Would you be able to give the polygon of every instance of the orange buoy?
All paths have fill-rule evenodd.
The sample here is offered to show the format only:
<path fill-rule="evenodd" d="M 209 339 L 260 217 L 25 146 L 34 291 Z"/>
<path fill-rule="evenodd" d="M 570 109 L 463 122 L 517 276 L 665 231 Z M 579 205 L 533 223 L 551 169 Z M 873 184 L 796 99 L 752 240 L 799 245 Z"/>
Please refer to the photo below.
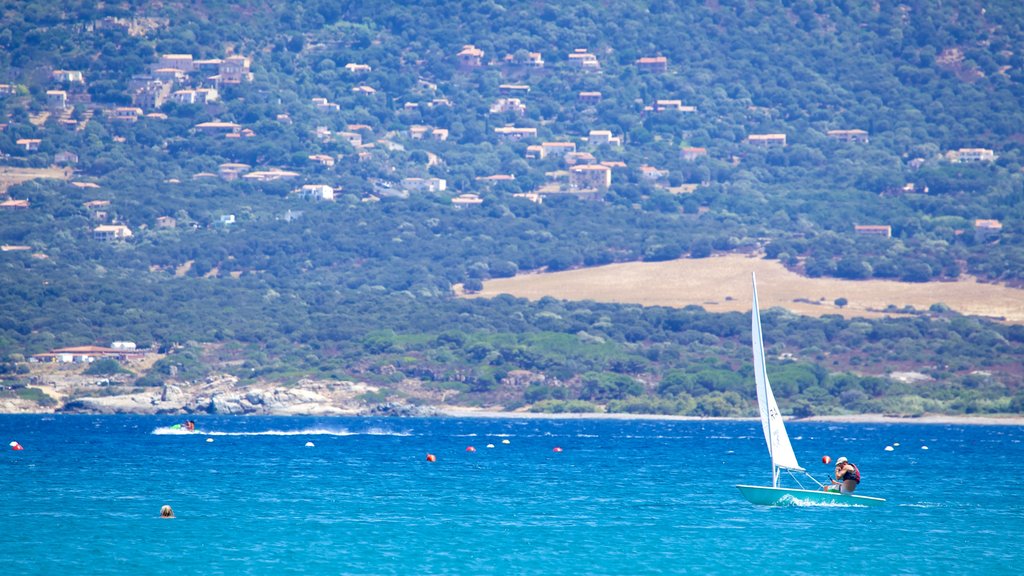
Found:
<path fill-rule="evenodd" d="M 11 448 L 15 451 L 20 451 L 25 449 L 18 443 L 19 442 L 14 441 L 13 440 L 10 444 Z"/>
<path fill-rule="evenodd" d="M 824 464 L 828 464 L 832 461 L 831 460 L 830 456 L 826 455 L 825 454 L 822 458 L 822 463 Z"/>
<path fill-rule="evenodd" d="M 435 462 L 436 460 L 436 456 L 428 453 L 426 457 L 426 460 L 429 462 Z"/>
<path fill-rule="evenodd" d="M 553 452 L 559 453 L 563 451 L 561 447 L 557 447 L 557 446 L 553 448 Z"/>
<path fill-rule="evenodd" d="M 467 446 L 466 451 L 467 452 L 475 452 L 476 450 L 474 446 Z"/>

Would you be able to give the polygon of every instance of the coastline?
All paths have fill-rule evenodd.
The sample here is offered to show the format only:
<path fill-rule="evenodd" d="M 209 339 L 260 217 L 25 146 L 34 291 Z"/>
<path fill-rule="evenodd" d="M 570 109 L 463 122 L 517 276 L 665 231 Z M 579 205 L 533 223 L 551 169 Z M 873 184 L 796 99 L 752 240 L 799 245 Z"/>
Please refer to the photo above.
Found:
<path fill-rule="evenodd" d="M 661 420 L 684 421 L 739 421 L 760 422 L 758 417 L 706 417 L 648 414 L 612 413 L 545 413 L 478 409 L 448 406 L 438 409 L 442 416 L 462 418 L 549 419 L 578 420 Z M 846 415 L 815 416 L 803 418 L 787 418 L 786 422 L 811 422 L 857 424 L 903 424 L 1013 426 L 1024 426 L 1024 416 L 979 416 L 930 414 L 914 417 L 904 417 L 881 414 Z"/>

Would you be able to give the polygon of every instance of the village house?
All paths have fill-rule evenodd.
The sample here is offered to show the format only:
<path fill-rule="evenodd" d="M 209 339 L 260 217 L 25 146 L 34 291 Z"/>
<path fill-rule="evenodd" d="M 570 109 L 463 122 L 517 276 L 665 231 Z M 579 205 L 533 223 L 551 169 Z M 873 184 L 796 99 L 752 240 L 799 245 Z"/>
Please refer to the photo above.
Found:
<path fill-rule="evenodd" d="M 6 96 L 15 95 L 18 91 L 16 85 L 8 84 L 0 84 L 0 95 Z"/>
<path fill-rule="evenodd" d="M 337 133 L 337 136 L 341 139 L 347 142 L 352 146 L 357 148 L 363 146 L 363 136 L 359 132 L 347 131 Z"/>
<path fill-rule="evenodd" d="M 348 72 L 353 73 L 368 73 L 372 71 L 372 67 L 366 64 L 348 63 L 344 67 Z"/>
<path fill-rule="evenodd" d="M 224 226 L 228 226 L 236 222 L 236 216 L 233 214 L 224 214 L 219 217 L 219 224 Z"/>
<path fill-rule="evenodd" d="M 518 116 L 522 116 L 526 112 L 526 107 L 519 98 L 499 98 L 490 108 L 490 113 L 495 114 L 508 113 L 512 113 Z"/>
<path fill-rule="evenodd" d="M 26 245 L 8 245 L 0 245 L 0 252 L 15 252 L 30 251 L 32 248 L 32 246 Z"/>
<path fill-rule="evenodd" d="M 117 107 L 110 111 L 110 119 L 135 123 L 139 118 L 143 116 L 143 109 L 136 107 Z"/>
<path fill-rule="evenodd" d="M 615 146 L 620 146 L 622 142 L 621 137 L 614 136 L 610 130 L 590 130 L 588 137 L 588 141 L 591 145 L 598 146 L 606 145 Z"/>
<path fill-rule="evenodd" d="M 49 90 L 46 92 L 47 102 L 47 108 L 53 111 L 62 111 L 68 108 L 68 97 L 66 91 L 62 90 Z"/>
<path fill-rule="evenodd" d="M 660 99 L 655 101 L 653 105 L 644 107 L 646 111 L 659 112 L 665 112 L 670 111 L 692 113 L 696 111 L 696 106 L 684 106 L 681 100 L 673 99 Z"/>
<path fill-rule="evenodd" d="M 586 71 L 595 71 L 600 70 L 600 64 L 596 56 L 590 53 L 585 49 L 577 49 L 568 55 L 568 59 L 570 67 Z"/>
<path fill-rule="evenodd" d="M 648 182 L 656 182 L 667 178 L 669 174 L 669 170 L 662 170 L 649 165 L 641 165 L 639 169 L 641 179 Z"/>
<path fill-rule="evenodd" d="M 54 163 L 58 165 L 73 165 L 79 163 L 79 156 L 75 153 L 71 151 L 61 151 L 54 155 Z"/>
<path fill-rule="evenodd" d="M 145 80 L 139 79 L 133 83 L 134 87 L 132 95 L 132 103 L 137 106 L 147 109 L 156 109 L 162 107 L 170 97 L 171 90 L 173 86 L 173 82 L 169 81 L 162 81 L 158 79 L 151 79 Z"/>
<path fill-rule="evenodd" d="M 229 122 L 213 121 L 208 121 L 196 125 L 193 130 L 198 133 L 211 134 L 218 134 L 237 133 L 241 130 L 241 126 L 238 124 Z"/>
<path fill-rule="evenodd" d="M 235 55 L 227 58 L 219 63 L 217 80 L 223 84 L 239 84 L 253 80 L 253 76 L 250 70 L 250 61 L 248 57 L 239 55 Z"/>
<path fill-rule="evenodd" d="M 403 178 L 401 181 L 402 188 L 410 192 L 440 192 L 446 190 L 447 183 L 445 179 L 437 178 L 423 178 L 413 177 L 411 178 Z"/>
<path fill-rule="evenodd" d="M 333 167 L 336 163 L 335 159 L 331 156 L 326 154 L 313 154 L 308 156 L 309 160 L 324 167 Z"/>
<path fill-rule="evenodd" d="M 166 83 L 182 82 L 188 78 L 188 75 L 176 68 L 159 68 L 152 71 L 151 76 L 150 74 L 151 79 Z"/>
<path fill-rule="evenodd" d="M 172 217 L 168 216 L 161 216 L 156 218 L 155 225 L 156 229 L 172 229 L 176 228 L 176 219 Z"/>
<path fill-rule="evenodd" d="M 578 93 L 578 99 L 580 103 L 588 105 L 595 105 L 601 102 L 602 98 L 602 93 L 598 91 L 584 91 Z"/>
<path fill-rule="evenodd" d="M 63 83 L 84 83 L 84 77 L 82 71 L 62 70 L 55 70 L 51 72 L 51 77 L 54 82 Z"/>
<path fill-rule="evenodd" d="M 668 61 L 666 57 L 662 56 L 656 57 L 642 57 L 635 61 L 639 72 L 658 73 L 662 73 L 667 72 L 668 66 Z"/>
<path fill-rule="evenodd" d="M 483 200 L 477 194 L 465 193 L 451 199 L 452 204 L 458 207 L 475 205 L 479 205 L 483 203 Z"/>
<path fill-rule="evenodd" d="M 351 89 L 351 93 L 352 92 L 359 95 L 368 96 L 372 96 L 376 94 L 376 90 L 369 86 L 364 85 L 360 85 L 355 87 Z"/>
<path fill-rule="evenodd" d="M 528 128 L 520 128 L 512 126 L 507 126 L 498 128 L 494 130 L 503 140 L 510 141 L 519 141 L 528 138 L 536 138 L 537 134 L 537 129 L 532 127 Z"/>
<path fill-rule="evenodd" d="M 977 219 L 974 221 L 975 239 L 978 242 L 986 242 L 996 238 L 1000 235 L 1003 227 L 999 220 L 991 219 Z"/>
<path fill-rule="evenodd" d="M 890 225 L 855 225 L 854 228 L 855 234 L 867 236 L 880 236 L 890 238 L 892 234 L 892 229 Z"/>
<path fill-rule="evenodd" d="M 232 181 L 236 180 L 251 169 L 250 165 L 242 163 L 223 163 L 218 166 L 218 176 L 225 181 Z"/>
<path fill-rule="evenodd" d="M 25 138 L 16 140 L 16 145 L 20 148 L 27 152 L 36 151 L 38 150 L 41 143 L 41 139 L 28 139 Z"/>
<path fill-rule="evenodd" d="M 543 152 L 541 157 L 546 157 L 553 154 L 564 156 L 569 153 L 576 152 L 577 148 L 575 142 L 542 142 L 541 147 Z"/>
<path fill-rule="evenodd" d="M 462 50 L 456 55 L 459 66 L 464 69 L 478 68 L 478 67 L 482 66 L 482 61 L 485 54 L 483 50 L 476 48 L 474 45 L 468 44 L 463 46 Z"/>
<path fill-rule="evenodd" d="M 507 65 L 520 66 L 527 68 L 539 69 L 544 67 L 544 61 L 540 52 L 528 52 L 519 57 L 515 54 L 506 55 L 503 60 Z"/>
<path fill-rule="evenodd" d="M 752 134 L 747 137 L 747 143 L 753 146 L 765 148 L 780 148 L 785 147 L 787 143 L 785 134 L 772 133 L 768 134 Z"/>
<path fill-rule="evenodd" d="M 517 180 L 514 174 L 496 174 L 491 176 L 476 177 L 475 180 L 487 184 L 492 184 L 500 182 L 509 182 Z"/>
<path fill-rule="evenodd" d="M 993 150 L 980 148 L 962 148 L 949 154 L 950 161 L 956 163 L 970 163 L 991 162 L 995 160 L 996 156 Z"/>
<path fill-rule="evenodd" d="M 594 189 L 604 191 L 610 187 L 612 179 L 612 168 L 598 164 L 596 165 L 581 165 L 573 166 L 570 170 L 569 181 L 570 189 L 574 191 L 581 191 Z"/>
<path fill-rule="evenodd" d="M 527 192 L 525 193 L 516 193 L 512 195 L 514 198 L 518 198 L 522 199 L 538 204 L 543 204 L 543 197 L 541 194 L 534 192 Z"/>
<path fill-rule="evenodd" d="M 499 86 L 499 92 L 505 96 L 519 96 L 521 97 L 527 95 L 531 91 L 531 87 L 529 85 L 521 84 L 503 84 Z"/>
<path fill-rule="evenodd" d="M 93 228 L 93 239 L 100 241 L 109 242 L 125 240 L 133 236 L 132 232 L 127 226 L 121 225 L 101 225 Z"/>
<path fill-rule="evenodd" d="M 223 60 L 216 58 L 212 59 L 196 60 L 193 61 L 193 69 L 194 71 L 207 77 L 212 77 L 218 73 L 223 62 Z"/>
<path fill-rule="evenodd" d="M 307 184 L 298 189 L 293 192 L 303 199 L 318 201 L 335 201 L 335 196 L 334 190 L 330 185 L 322 184 Z"/>
<path fill-rule="evenodd" d="M 198 89 L 185 89 L 176 91 L 171 94 L 171 99 L 178 104 L 207 104 L 218 101 L 219 95 L 217 90 L 212 88 L 200 88 Z"/>
<path fill-rule="evenodd" d="M 336 112 L 340 111 L 340 104 L 330 102 L 327 98 L 323 97 L 312 97 L 311 102 L 320 110 L 327 111 Z"/>
<path fill-rule="evenodd" d="M 826 134 L 828 138 L 838 141 L 852 143 L 869 143 L 869 135 L 867 131 L 859 129 L 851 129 L 849 130 L 829 130 Z"/>
<path fill-rule="evenodd" d="M 681 150 L 681 160 L 688 162 L 693 162 L 708 155 L 706 148 L 700 147 L 686 147 Z"/>
<path fill-rule="evenodd" d="M 538 145 L 528 145 L 525 151 L 525 158 L 532 160 L 543 159 L 545 156 L 545 152 L 542 146 Z"/>
<path fill-rule="evenodd" d="M 158 63 L 154 66 L 154 70 L 165 69 L 175 69 L 180 71 L 185 74 L 189 74 L 194 70 L 193 57 L 191 54 L 165 54 L 160 56 Z"/>
<path fill-rule="evenodd" d="M 422 125 L 412 125 L 408 130 L 409 137 L 414 140 L 423 140 L 432 129 L 431 127 Z"/>
<path fill-rule="evenodd" d="M 568 166 L 572 166 L 580 164 L 596 164 L 597 162 L 596 157 L 592 154 L 588 152 L 571 152 L 564 155 L 564 161 Z"/>

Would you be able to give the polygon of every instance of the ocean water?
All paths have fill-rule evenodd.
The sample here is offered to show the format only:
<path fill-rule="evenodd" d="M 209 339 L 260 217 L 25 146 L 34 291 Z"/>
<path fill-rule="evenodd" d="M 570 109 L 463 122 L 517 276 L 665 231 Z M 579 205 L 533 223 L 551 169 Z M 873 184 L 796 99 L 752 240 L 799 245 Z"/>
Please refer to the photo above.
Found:
<path fill-rule="evenodd" d="M 790 423 L 789 430 L 800 463 L 823 479 L 833 468 L 821 464 L 821 455 L 848 456 L 864 472 L 860 493 L 888 499 L 883 507 L 754 507 L 739 495 L 735 483 L 770 484 L 770 470 L 759 422 L 197 417 L 197 435 L 170 430 L 180 417 L 23 416 L 0 416 L 1 574 L 831 574 L 996 574 L 1019 565 L 1024 556 L 1017 532 L 1024 523 L 1024 427 L 887 424 Z M 163 503 L 174 507 L 175 520 L 158 518 Z M 17 441 L 26 449 L 12 452 L 8 442 Z"/>

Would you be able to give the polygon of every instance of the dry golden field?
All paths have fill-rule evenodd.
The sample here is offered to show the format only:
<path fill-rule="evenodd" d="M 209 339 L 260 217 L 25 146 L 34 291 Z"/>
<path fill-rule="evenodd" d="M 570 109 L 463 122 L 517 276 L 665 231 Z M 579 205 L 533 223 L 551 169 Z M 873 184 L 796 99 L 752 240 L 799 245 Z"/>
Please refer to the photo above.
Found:
<path fill-rule="evenodd" d="M 483 291 L 470 297 L 491 297 L 505 293 L 534 300 L 547 296 L 561 299 L 681 307 L 696 304 L 711 312 L 749 311 L 751 303 L 750 272 L 757 273 L 759 299 L 762 310 L 778 306 L 803 315 L 841 314 L 846 317 L 873 317 L 896 316 L 884 310 L 891 305 L 900 308 L 911 306 L 917 310 L 927 310 L 932 304 L 941 303 L 962 314 L 1001 318 L 1010 323 L 1024 324 L 1024 290 L 965 279 L 955 282 L 911 283 L 875 280 L 867 281 L 851 281 L 828 278 L 807 278 L 788 271 L 777 261 L 742 255 L 729 255 L 719 257 L 650 263 L 627 263 L 553 273 L 522 274 L 513 278 L 491 280 L 484 283 Z M 842 310 L 833 303 L 838 297 L 847 299 L 848 303 Z"/>
<path fill-rule="evenodd" d="M 71 170 L 66 170 L 62 168 L 25 168 L 4 166 L 0 166 L 0 192 L 6 191 L 11 186 L 30 180 L 38 178 L 68 179 Z"/>

